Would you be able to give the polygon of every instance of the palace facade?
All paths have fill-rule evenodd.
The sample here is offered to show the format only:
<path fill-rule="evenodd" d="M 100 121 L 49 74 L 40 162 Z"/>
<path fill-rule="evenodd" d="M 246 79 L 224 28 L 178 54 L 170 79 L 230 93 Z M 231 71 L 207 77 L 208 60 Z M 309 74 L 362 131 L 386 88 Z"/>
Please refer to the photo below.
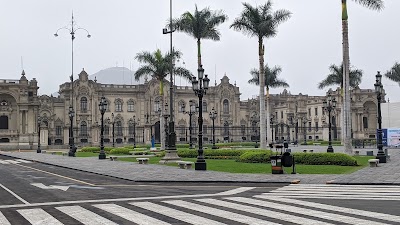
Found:
<path fill-rule="evenodd" d="M 104 134 L 106 146 L 114 141 L 116 146 L 137 143 L 149 143 L 153 134 L 157 143 L 161 141 L 165 128 L 164 103 L 168 103 L 170 92 L 168 81 L 164 81 L 164 93 L 160 96 L 160 83 L 154 79 L 135 85 L 103 84 L 89 78 L 83 69 L 77 80 L 59 85 L 59 96 L 37 95 L 39 87 L 35 78 L 28 81 L 23 71 L 20 80 L 0 80 L 0 149 L 36 149 L 38 144 L 38 128 L 41 128 L 40 143 L 42 148 L 68 148 L 70 120 L 68 114 L 70 105 L 74 107 L 75 114 L 73 121 L 75 144 L 79 146 L 98 146 L 100 141 L 100 120 L 99 101 L 104 95 L 108 104 L 105 114 L 105 130 Z M 212 142 L 212 122 L 208 113 L 213 109 L 218 113 L 215 121 L 215 134 L 217 142 L 259 141 L 259 99 L 240 100 L 240 91 L 236 84 L 231 84 L 229 78 L 225 75 L 218 84 L 209 88 L 202 104 L 204 121 L 203 130 L 204 143 Z M 322 109 L 327 96 L 293 95 L 285 89 L 282 93 L 270 95 L 269 100 L 271 112 L 271 128 L 266 131 L 271 132 L 275 141 L 328 140 L 328 113 Z M 377 124 L 377 102 L 374 90 L 354 88 L 351 93 L 352 117 L 352 134 L 354 139 L 375 139 Z M 198 99 L 190 86 L 173 86 L 174 107 L 174 118 L 178 143 L 189 143 L 191 135 L 193 143 L 197 144 L 198 112 L 191 117 L 192 136 L 189 128 L 190 119 L 188 114 L 190 101 L 198 106 Z M 341 140 L 341 130 L 342 101 L 339 90 L 328 90 L 337 101 L 337 108 L 331 112 L 332 132 L 332 140 Z M 37 123 L 40 115 L 41 122 Z"/>

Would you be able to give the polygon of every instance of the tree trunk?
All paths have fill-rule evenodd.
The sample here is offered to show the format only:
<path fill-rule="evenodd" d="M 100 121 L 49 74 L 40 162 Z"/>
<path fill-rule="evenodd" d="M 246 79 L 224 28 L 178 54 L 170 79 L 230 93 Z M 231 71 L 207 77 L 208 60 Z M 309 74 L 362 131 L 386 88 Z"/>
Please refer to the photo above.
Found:
<path fill-rule="evenodd" d="M 269 92 L 269 88 L 267 85 L 267 90 L 266 97 L 267 95 L 266 108 L 266 126 L 267 142 L 271 142 L 270 143 L 274 142 L 272 135 L 272 129 L 274 129 L 270 127 L 270 99 Z"/>
<path fill-rule="evenodd" d="M 198 57 L 198 67 L 199 69 L 202 64 L 201 55 L 201 40 L 199 39 L 197 39 L 197 43 Z"/>
<path fill-rule="evenodd" d="M 344 139 L 345 154 L 352 154 L 351 135 L 351 107 L 350 103 L 349 74 L 350 65 L 349 52 L 348 26 L 348 20 L 347 7 L 346 0 L 342 0 L 342 18 L 343 40 L 343 84 L 344 88 L 343 89 L 344 93 L 343 110 L 343 123 L 342 131 Z"/>
<path fill-rule="evenodd" d="M 263 44 L 262 39 L 259 39 L 259 66 L 260 66 L 259 70 L 260 72 L 259 77 L 260 91 L 259 89 L 260 109 L 260 149 L 265 149 L 267 148 L 266 139 L 266 129 L 265 108 L 265 94 L 264 90 L 265 86 L 264 65 L 264 48 Z M 266 113 L 269 114 L 269 112 Z"/>

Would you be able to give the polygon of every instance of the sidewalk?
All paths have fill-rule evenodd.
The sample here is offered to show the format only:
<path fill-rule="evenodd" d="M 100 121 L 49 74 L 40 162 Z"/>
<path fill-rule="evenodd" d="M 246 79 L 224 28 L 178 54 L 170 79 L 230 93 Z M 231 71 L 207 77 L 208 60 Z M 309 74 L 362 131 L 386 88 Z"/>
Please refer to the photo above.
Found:
<path fill-rule="evenodd" d="M 95 157 L 71 157 L 47 154 L 39 154 L 35 152 L 8 152 L 0 151 L 0 155 L 4 155 L 27 160 L 83 171 L 104 175 L 120 178 L 137 182 L 240 182 L 263 183 L 291 183 L 299 179 L 301 184 L 324 184 L 328 182 L 338 184 L 392 184 L 400 185 L 400 150 L 391 150 L 391 161 L 385 164 L 380 164 L 379 167 L 372 168 L 368 167 L 351 174 L 341 175 L 317 175 L 295 174 L 281 174 L 277 175 L 269 174 L 238 174 L 210 171 L 200 171 L 181 169 L 177 167 L 149 164 L 147 165 L 135 163 L 119 161 L 101 160 Z"/>

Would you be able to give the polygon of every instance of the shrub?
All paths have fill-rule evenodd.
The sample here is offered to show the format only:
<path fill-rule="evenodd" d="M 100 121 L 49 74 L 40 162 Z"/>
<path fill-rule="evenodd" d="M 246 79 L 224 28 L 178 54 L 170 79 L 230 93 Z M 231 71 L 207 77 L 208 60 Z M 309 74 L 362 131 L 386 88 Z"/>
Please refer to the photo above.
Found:
<path fill-rule="evenodd" d="M 133 151 L 131 150 L 133 149 L 122 147 L 118 148 L 115 148 L 110 151 L 110 154 L 129 154 L 129 151 Z"/>
<path fill-rule="evenodd" d="M 315 165 L 333 165 L 352 166 L 356 166 L 357 164 L 357 160 L 353 157 L 346 154 L 340 153 L 294 153 L 295 161 L 296 164 Z"/>
<path fill-rule="evenodd" d="M 205 158 L 210 159 L 234 159 L 238 158 L 244 153 L 249 151 L 258 152 L 264 152 L 268 150 L 258 150 L 228 149 L 220 149 L 216 150 L 210 149 L 205 149 L 204 152 Z M 198 155 L 198 151 L 194 149 L 178 149 L 178 154 L 180 157 L 187 158 L 196 158 Z"/>
<path fill-rule="evenodd" d="M 79 150 L 82 152 L 86 152 L 99 153 L 100 151 L 100 147 L 83 147 L 83 148 Z M 107 153 L 109 153 L 111 149 L 114 149 L 111 147 L 104 147 L 104 151 Z"/>
<path fill-rule="evenodd" d="M 267 151 L 263 150 L 264 151 L 248 151 L 242 154 L 237 160 L 238 162 L 251 163 L 266 163 L 270 161 L 270 156 L 272 155 L 272 151 L 268 150 Z"/>

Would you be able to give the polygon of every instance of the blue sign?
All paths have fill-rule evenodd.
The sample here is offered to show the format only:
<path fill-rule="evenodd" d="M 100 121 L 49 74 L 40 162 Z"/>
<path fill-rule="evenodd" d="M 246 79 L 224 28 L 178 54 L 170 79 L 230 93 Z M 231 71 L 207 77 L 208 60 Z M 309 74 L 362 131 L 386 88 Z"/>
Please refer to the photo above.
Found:
<path fill-rule="evenodd" d="M 382 129 L 382 142 L 383 146 L 388 146 L 388 129 Z M 379 129 L 377 129 L 377 135 L 376 133 L 377 141 L 379 137 L 378 132 Z"/>

